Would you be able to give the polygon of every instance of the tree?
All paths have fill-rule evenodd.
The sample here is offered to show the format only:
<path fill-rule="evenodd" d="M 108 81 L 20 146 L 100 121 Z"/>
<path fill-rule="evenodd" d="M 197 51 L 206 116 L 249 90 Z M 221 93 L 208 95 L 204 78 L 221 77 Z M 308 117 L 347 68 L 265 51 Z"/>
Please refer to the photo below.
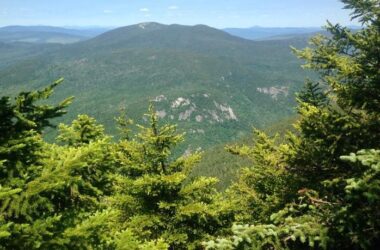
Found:
<path fill-rule="evenodd" d="M 275 170 L 282 167 L 292 182 L 286 183 L 282 190 L 288 193 L 282 196 L 279 204 L 285 204 L 278 211 L 272 211 L 269 222 L 260 218 L 252 221 L 256 224 L 249 226 L 235 226 L 233 230 L 234 236 L 211 241 L 207 244 L 209 248 L 230 249 L 306 249 L 311 247 L 333 249 L 372 249 L 379 244 L 380 222 L 378 213 L 380 186 L 380 177 L 377 173 L 378 163 L 378 149 L 380 145 L 380 29 L 380 2 L 371 0 L 343 0 L 347 9 L 353 9 L 352 17 L 362 23 L 361 30 L 354 31 L 328 22 L 327 29 L 332 35 L 328 37 L 319 35 L 310 40 L 312 47 L 301 50 L 294 50 L 297 55 L 307 61 L 304 67 L 317 71 L 321 77 L 318 83 L 307 81 L 303 92 L 298 95 L 298 112 L 301 118 L 295 125 L 297 132 L 287 134 L 286 142 L 274 148 L 272 143 L 264 143 L 265 147 L 261 146 L 262 142 L 247 151 L 255 160 L 249 178 L 243 173 L 243 183 L 251 183 L 245 193 L 250 192 L 256 194 L 251 201 L 268 194 L 268 189 L 260 190 L 257 181 L 263 181 L 264 186 L 277 185 L 273 180 L 260 178 L 260 176 L 272 176 Z M 268 207 L 265 203 L 256 203 L 260 209 Z M 274 159 L 274 161 L 266 163 L 259 159 Z M 289 184 L 294 187 L 288 188 Z"/>
<path fill-rule="evenodd" d="M 72 122 L 71 127 L 64 124 L 60 124 L 59 127 L 58 126 L 60 135 L 57 137 L 57 141 L 60 141 L 66 143 L 70 146 L 79 146 L 83 144 L 89 144 L 90 142 L 98 140 L 104 138 L 104 126 L 96 124 L 96 120 L 93 118 L 86 115 L 78 115 L 77 119 Z"/>
<path fill-rule="evenodd" d="M 211 235 L 216 234 L 231 223 L 232 213 L 227 204 L 223 204 L 213 185 L 218 181 L 214 178 L 199 177 L 188 181 L 189 174 L 195 163 L 201 158 L 199 153 L 175 158 L 172 149 L 183 140 L 183 135 L 177 134 L 175 125 L 166 125 L 160 126 L 157 116 L 152 106 L 150 106 L 148 115 L 150 123 L 148 127 L 139 125 L 140 131 L 133 139 L 121 141 L 118 146 L 117 153 L 120 174 L 118 178 L 119 182 L 119 191 L 115 198 L 115 205 L 120 211 L 120 220 L 123 225 L 141 240 L 156 240 L 163 239 L 173 249 L 192 249 L 200 247 L 200 243 Z"/>
<path fill-rule="evenodd" d="M 352 17 L 362 23 L 362 30 L 352 31 L 339 25 L 328 23 L 327 30 L 331 33 L 331 37 L 317 36 L 311 40 L 312 47 L 301 51 L 295 50 L 296 54 L 307 62 L 304 67 L 312 69 L 320 73 L 322 83 L 327 87 L 329 104 L 323 105 L 315 105 L 311 98 L 302 99 L 298 108 L 301 118 L 297 125 L 300 135 L 297 139 L 289 141 L 294 153 L 288 156 L 289 169 L 296 174 L 306 182 L 313 183 L 314 188 L 323 188 L 323 186 L 316 187 L 325 179 L 333 178 L 337 176 L 351 176 L 356 170 L 340 161 L 340 156 L 349 154 L 367 148 L 378 148 L 380 139 L 380 112 L 379 108 L 380 94 L 379 90 L 380 76 L 380 60 L 378 56 L 380 51 L 380 23 L 379 19 L 380 7 L 378 1 L 364 0 L 344 0 L 345 8 L 353 9 Z M 307 96 L 310 91 L 304 91 L 300 96 Z M 319 91 L 314 91 L 314 96 L 318 95 Z"/>
<path fill-rule="evenodd" d="M 277 134 L 272 138 L 267 135 L 263 132 L 253 128 L 253 146 L 249 146 L 245 145 L 241 146 L 229 146 L 226 148 L 230 153 L 244 157 L 249 159 L 251 163 L 251 167 L 246 167 L 240 170 L 237 181 L 231 185 L 227 191 L 228 196 L 235 204 L 235 209 L 240 222 L 258 222 L 269 221 L 270 214 L 277 209 L 281 208 L 284 204 L 285 197 L 290 191 L 292 187 L 291 181 L 283 163 L 283 152 L 287 152 L 288 148 L 286 144 L 281 144 L 279 140 L 280 138 Z"/>
<path fill-rule="evenodd" d="M 55 144 L 49 144 L 44 141 L 41 134 L 45 126 L 53 126 L 49 120 L 65 113 L 64 109 L 70 102 L 72 98 L 68 98 L 56 106 L 44 104 L 38 104 L 39 101 L 47 98 L 52 94 L 53 90 L 63 80 L 58 80 L 50 86 L 41 91 L 25 92 L 18 95 L 12 104 L 9 97 L 2 97 L 0 103 L 0 164 L 1 168 L 0 179 L 0 249 L 13 249 L 40 248 L 47 249 L 86 248 L 97 245 L 107 245 L 107 234 L 102 235 L 101 232 L 105 232 L 102 217 L 95 211 L 104 209 L 102 202 L 103 197 L 110 192 L 111 186 L 109 173 L 112 167 L 107 148 L 109 143 L 107 137 L 101 134 L 98 126 L 93 126 L 94 132 L 87 128 L 80 141 L 75 139 L 75 145 L 60 146 Z M 76 132 L 77 127 L 83 128 L 89 119 L 80 119 L 73 122 L 72 127 L 64 126 L 65 130 Z M 79 238 L 87 231 L 87 236 L 91 233 L 91 237 Z M 87 226 L 78 227 L 77 224 Z M 89 225 L 91 221 L 91 232 Z"/>
<path fill-rule="evenodd" d="M 38 162 L 42 148 L 42 140 L 40 134 L 45 127 L 51 127 L 50 119 L 61 116 L 66 112 L 65 109 L 71 102 L 73 98 L 67 98 L 59 104 L 55 106 L 51 105 L 44 105 L 38 104 L 39 101 L 46 99 L 52 94 L 55 87 L 62 83 L 63 79 L 59 79 L 48 87 L 40 91 L 22 92 L 16 97 L 14 102 L 10 102 L 10 97 L 1 97 L 0 102 L 0 159 L 3 160 L 3 167 L 0 171 L 0 185 L 4 185 L 11 182 L 22 182 L 33 176 L 38 167 Z"/>

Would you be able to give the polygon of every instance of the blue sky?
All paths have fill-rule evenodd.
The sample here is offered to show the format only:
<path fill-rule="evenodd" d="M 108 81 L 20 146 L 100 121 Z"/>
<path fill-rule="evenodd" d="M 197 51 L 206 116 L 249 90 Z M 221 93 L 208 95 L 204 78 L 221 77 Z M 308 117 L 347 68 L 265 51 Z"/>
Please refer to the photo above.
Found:
<path fill-rule="evenodd" d="M 250 27 L 255 25 L 269 27 L 314 27 L 324 25 L 327 19 L 333 22 L 338 22 L 345 25 L 353 25 L 357 23 L 351 23 L 348 16 L 349 11 L 343 9 L 343 4 L 337 0 L 0 0 L 0 26 L 15 25 L 41 25 L 64 26 L 103 26 L 112 27 L 129 25 L 141 22 L 154 21 L 167 24 L 175 23 L 191 25 L 196 24 L 206 24 L 217 28 L 232 27 Z"/>

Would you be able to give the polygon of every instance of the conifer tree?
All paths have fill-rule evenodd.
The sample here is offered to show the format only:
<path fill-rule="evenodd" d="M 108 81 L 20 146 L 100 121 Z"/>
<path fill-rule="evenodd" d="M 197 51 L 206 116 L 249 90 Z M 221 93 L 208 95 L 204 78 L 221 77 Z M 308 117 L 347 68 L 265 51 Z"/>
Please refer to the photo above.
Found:
<path fill-rule="evenodd" d="M 8 248 L 22 248 L 22 243 L 28 244 L 35 241 L 33 244 L 39 245 L 43 237 L 50 234 L 49 228 L 58 217 L 52 217 L 44 223 L 36 218 L 36 214 L 40 206 L 45 202 L 43 198 L 39 197 L 35 197 L 33 201 L 28 200 L 29 194 L 26 193 L 27 185 L 41 174 L 43 170 L 43 159 L 47 157 L 44 143 L 41 137 L 41 131 L 48 126 L 53 126 L 50 122 L 51 118 L 58 117 L 65 113 L 64 108 L 68 106 L 72 98 L 68 98 L 55 106 L 38 104 L 38 101 L 46 99 L 52 94 L 54 88 L 62 82 L 61 78 L 48 87 L 40 91 L 22 92 L 16 97 L 14 102 L 10 102 L 10 97 L 2 97 L 0 100 L 0 160 L 1 164 L 0 177 L 0 228 L 2 229 L 1 246 Z M 30 241 L 23 239 L 29 237 Z M 17 244 L 19 240 L 21 243 Z"/>
<path fill-rule="evenodd" d="M 380 84 L 380 1 L 366 0 L 342 0 L 346 7 L 352 10 L 352 18 L 357 20 L 363 25 L 357 32 L 328 22 L 327 29 L 331 33 L 330 37 L 319 35 L 311 40 L 312 47 L 301 51 L 295 50 L 296 54 L 307 62 L 305 66 L 320 73 L 323 90 L 318 88 L 319 83 L 307 82 L 304 92 L 298 94 L 300 119 L 295 125 L 297 133 L 288 133 L 286 142 L 273 151 L 256 146 L 251 150 L 244 150 L 256 159 L 272 158 L 279 155 L 272 163 L 264 163 L 269 168 L 264 170 L 264 174 L 270 174 L 282 165 L 291 179 L 291 188 L 282 188 L 290 195 L 278 196 L 284 204 L 282 209 L 273 212 L 269 222 L 264 220 L 253 220 L 254 225 L 246 226 L 236 225 L 233 229 L 233 236 L 212 241 L 207 244 L 209 249 L 304 249 L 308 248 L 345 249 L 374 249 L 379 244 L 380 224 L 378 211 L 380 187 L 378 171 L 378 150 L 380 146 Z M 243 184 L 252 183 L 244 192 L 256 194 L 252 201 L 268 192 L 259 190 L 255 181 L 264 181 L 264 185 L 271 185 L 273 181 L 258 178 L 262 170 L 256 160 L 251 178 L 243 178 Z M 266 206 L 256 202 L 255 204 L 265 208 Z M 242 149 L 236 151 L 241 154 Z"/>
<path fill-rule="evenodd" d="M 161 239 L 168 243 L 172 249 L 194 249 L 201 246 L 201 242 L 230 224 L 232 213 L 228 205 L 222 202 L 214 187 L 217 180 L 213 178 L 200 177 L 193 180 L 188 180 L 189 174 L 195 163 L 201 158 L 199 153 L 175 158 L 172 151 L 176 145 L 183 140 L 183 135 L 177 134 L 175 125 L 160 125 L 156 114 L 152 106 L 150 106 L 148 115 L 150 123 L 148 127 L 139 126 L 140 130 L 136 137 L 130 140 L 124 140 L 119 143 L 118 157 L 120 173 L 119 180 L 120 189 L 116 199 L 116 205 L 120 210 L 122 222 L 131 232 L 142 240 L 157 240 Z"/>
<path fill-rule="evenodd" d="M 319 82 L 314 82 L 308 79 L 305 83 L 304 89 L 299 93 L 297 95 L 298 102 L 303 103 L 307 103 L 316 107 L 322 107 L 326 105 L 327 105 L 327 100 L 328 102 L 327 96 L 322 90 Z"/>
<path fill-rule="evenodd" d="M 0 163 L 1 167 L 0 182 L 0 249 L 7 249 L 69 249 L 73 248 L 86 249 L 95 246 L 108 245 L 104 228 L 102 217 L 95 212 L 104 208 L 100 200 L 110 191 L 111 183 L 108 173 L 112 167 L 107 148 L 109 143 L 107 137 L 100 133 L 102 129 L 94 124 L 94 120 L 87 117 L 74 121 L 72 126 L 64 126 L 65 132 L 70 131 L 78 132 L 78 128 L 87 127 L 80 140 L 63 140 L 74 144 L 61 146 L 46 143 L 42 138 L 41 133 L 46 126 L 52 126 L 50 119 L 65 114 L 64 108 L 70 103 L 71 98 L 67 99 L 56 106 L 37 104 L 39 100 L 48 98 L 53 93 L 53 88 L 63 81 L 59 80 L 42 91 L 24 92 L 17 96 L 13 104 L 8 97 L 1 98 L 0 111 Z M 92 121 L 92 127 L 87 126 L 88 120 Z M 60 138 L 69 138 L 66 132 L 65 136 L 61 135 Z M 88 236 L 80 238 L 80 234 Z"/>
<path fill-rule="evenodd" d="M 310 41 L 314 48 L 299 51 L 295 50 L 296 54 L 306 61 L 305 68 L 310 68 L 320 73 L 323 84 L 327 86 L 329 105 L 315 105 L 309 100 L 301 100 L 298 108 L 301 118 L 297 126 L 300 132 L 300 137 L 290 142 L 293 154 L 289 154 L 289 166 L 292 172 L 296 174 L 306 183 L 311 183 L 310 187 L 323 189 L 322 185 L 318 187 L 321 180 L 332 178 L 336 176 L 353 175 L 355 170 L 340 162 L 340 156 L 368 148 L 378 148 L 380 139 L 380 113 L 379 106 L 380 94 L 379 90 L 380 74 L 380 59 L 377 55 L 380 51 L 380 28 L 379 13 L 380 7 L 378 1 L 362 0 L 344 0 L 346 7 L 353 10 L 352 17 L 362 23 L 362 28 L 357 31 L 352 31 L 339 25 L 328 23 L 327 30 L 331 33 L 332 37 L 317 36 Z M 304 92 L 300 96 L 308 95 Z"/>
<path fill-rule="evenodd" d="M 73 121 L 71 127 L 64 124 L 60 124 L 58 128 L 60 134 L 57 138 L 57 141 L 60 141 L 66 143 L 70 146 L 79 146 L 85 144 L 89 144 L 90 142 L 98 140 L 104 138 L 104 126 L 96 124 L 95 119 L 86 115 L 78 115 L 77 119 Z"/>

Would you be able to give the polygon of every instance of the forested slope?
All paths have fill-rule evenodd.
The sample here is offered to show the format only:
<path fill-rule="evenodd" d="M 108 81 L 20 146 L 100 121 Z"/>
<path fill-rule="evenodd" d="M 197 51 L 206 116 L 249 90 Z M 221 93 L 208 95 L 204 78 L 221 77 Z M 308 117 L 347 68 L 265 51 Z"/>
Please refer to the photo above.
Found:
<path fill-rule="evenodd" d="M 195 165 L 202 159 L 199 152 L 177 155 L 175 151 L 185 138 L 178 132 L 175 125 L 162 123 L 153 103 L 149 105 L 144 124 L 140 125 L 122 114 L 117 120 L 120 136 L 114 141 L 105 131 L 105 127 L 88 115 L 79 115 L 72 122 L 58 125 L 58 135 L 53 142 L 47 142 L 42 135 L 45 128 L 51 126 L 54 119 L 65 114 L 73 98 L 61 99 L 57 104 L 46 104 L 47 99 L 63 85 L 61 79 L 44 89 L 18 93 L 14 99 L 4 95 L 0 100 L 0 249 L 257 249 L 376 249 L 380 242 L 380 66 L 380 7 L 377 1 L 363 0 L 342 0 L 346 7 L 352 11 L 352 17 L 364 25 L 362 30 L 354 32 L 339 25 L 328 24 L 327 29 L 333 36 L 317 36 L 311 40 L 312 47 L 294 51 L 305 63 L 305 67 L 317 71 L 320 81 L 306 80 L 304 88 L 297 95 L 297 119 L 294 123 L 294 129 L 276 137 L 256 129 L 253 133 L 253 143 L 245 145 L 228 145 L 227 150 L 235 156 L 245 158 L 248 166 L 240 170 L 238 177 L 224 193 L 216 191 L 217 177 L 191 176 Z"/>

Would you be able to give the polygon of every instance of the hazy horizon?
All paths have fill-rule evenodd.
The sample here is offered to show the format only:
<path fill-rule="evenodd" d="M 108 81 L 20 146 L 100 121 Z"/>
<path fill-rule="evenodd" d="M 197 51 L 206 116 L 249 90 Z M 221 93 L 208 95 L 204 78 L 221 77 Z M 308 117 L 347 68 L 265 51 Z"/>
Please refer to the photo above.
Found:
<path fill-rule="evenodd" d="M 235 28 L 240 29 L 261 28 L 265 29 L 278 28 L 285 28 L 283 29 L 290 28 L 306 28 L 304 29 L 313 28 L 321 28 L 324 26 L 286 26 L 282 27 L 278 26 L 265 26 L 255 25 L 244 27 L 237 27 L 233 26 L 221 27 L 221 28 L 210 26 L 211 25 L 201 23 L 197 24 L 193 24 L 171 23 L 163 23 L 155 21 L 151 21 L 147 22 L 140 22 L 128 24 L 117 26 L 112 26 L 92 25 L 74 26 L 70 25 L 58 26 L 46 24 L 24 25 L 14 24 L 2 26 L 0 26 L 0 28 L 11 27 L 52 27 L 56 28 L 75 29 L 113 29 L 123 27 L 136 25 L 144 23 L 156 23 L 164 25 L 179 25 L 188 26 L 205 25 L 213 28 L 222 29 L 230 29 L 230 28 L 234 29 Z M 355 25 L 350 25 L 350 26 L 354 27 L 358 27 Z"/>
<path fill-rule="evenodd" d="M 203 24 L 217 28 L 245 28 L 257 26 L 282 28 L 293 27 L 320 27 L 326 24 L 326 20 L 344 25 L 357 25 L 356 21 L 352 23 L 348 17 L 349 11 L 343 9 L 344 4 L 337 0 L 323 0 L 306 2 L 302 0 L 291 0 L 287 1 L 271 0 L 265 2 L 256 0 L 215 1 L 211 0 L 206 2 L 201 0 L 188 1 L 180 0 L 163 0 L 159 2 L 148 0 L 127 3 L 121 0 L 101 1 L 80 0 L 82 1 L 69 0 L 62 2 L 43 0 L 31 0 L 26 2 L 19 0 L 3 0 L 0 6 L 0 27 L 17 25 L 22 26 L 45 26 L 68 27 L 102 27 L 112 28 L 131 25 L 144 22 L 156 22 L 166 24 L 174 24 L 190 25 Z"/>

